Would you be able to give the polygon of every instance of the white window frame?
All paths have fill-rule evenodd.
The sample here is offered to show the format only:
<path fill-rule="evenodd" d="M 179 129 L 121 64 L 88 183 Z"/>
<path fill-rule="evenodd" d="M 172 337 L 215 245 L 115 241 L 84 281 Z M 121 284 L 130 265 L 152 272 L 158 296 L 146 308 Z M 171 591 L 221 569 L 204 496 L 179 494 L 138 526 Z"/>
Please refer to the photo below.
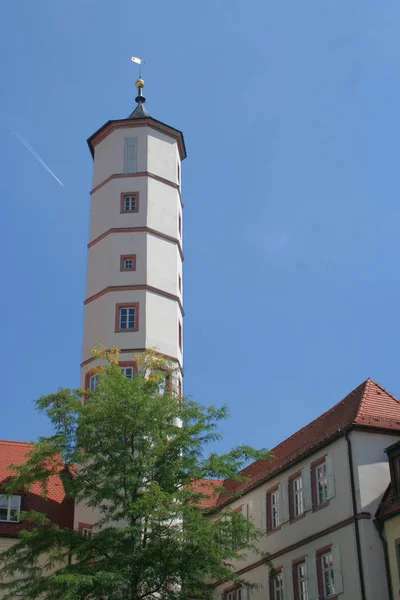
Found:
<path fill-rule="evenodd" d="M 123 211 L 126 212 L 136 212 L 137 210 L 137 196 L 135 195 L 130 196 L 126 195 L 128 196 L 124 196 L 123 202 L 124 201 Z"/>
<path fill-rule="evenodd" d="M 319 465 L 315 468 L 316 489 L 316 493 L 317 505 L 319 506 L 326 503 L 329 499 L 328 488 L 328 483 L 327 464 L 325 460 L 324 462 Z M 323 492 L 323 496 L 321 497 L 320 493 L 321 489 Z M 324 470 L 321 476 L 320 474 L 320 470 Z"/>
<path fill-rule="evenodd" d="M 135 329 L 136 327 L 136 307 L 132 306 L 132 307 L 127 306 L 129 307 L 120 307 L 119 310 L 119 329 L 122 330 L 128 330 Z M 123 311 L 126 311 L 126 325 L 124 328 L 122 325 L 122 315 Z M 130 315 L 130 311 L 134 312 L 133 313 L 133 327 L 129 327 Z"/>
<path fill-rule="evenodd" d="M 84 537 L 88 537 L 89 539 L 92 535 L 92 531 L 91 528 L 83 527 L 81 530 L 81 535 Z"/>
<path fill-rule="evenodd" d="M 89 381 L 89 390 L 92 392 L 96 392 L 99 381 L 99 376 L 98 374 L 94 374 L 90 376 Z"/>
<path fill-rule="evenodd" d="M 128 379 L 132 380 L 134 377 L 134 371 L 133 366 L 127 366 L 123 367 L 120 367 L 121 371 Z M 131 376 L 128 375 L 128 371 L 132 372 L 131 373 Z"/>
<path fill-rule="evenodd" d="M 21 496 L 17 495 L 12 495 L 0 494 L 0 498 L 7 498 L 7 518 L 5 519 L 0 518 L 0 522 L 8 522 L 15 523 L 19 522 L 19 517 L 21 510 Z M 18 499 L 17 516 L 17 518 L 11 518 L 11 510 L 15 510 L 12 507 L 12 503 L 13 499 Z M 2 506 L 2 510 L 6 509 Z"/>
<path fill-rule="evenodd" d="M 304 512 L 304 507 L 303 484 L 303 479 L 301 475 L 293 479 L 292 483 L 293 505 L 293 514 L 294 518 L 301 516 Z M 300 484 L 296 489 L 296 483 Z"/>
<path fill-rule="evenodd" d="M 280 525 L 280 504 L 279 489 L 277 489 L 270 493 L 270 502 L 271 524 L 271 529 L 277 529 Z"/>
<path fill-rule="evenodd" d="M 124 270 L 132 270 L 133 268 L 133 259 L 131 258 L 124 258 L 123 267 Z"/>
<path fill-rule="evenodd" d="M 306 561 L 297 565 L 297 576 L 298 596 L 299 600 L 309 600 L 308 587 L 308 581 L 307 566 Z"/>
<path fill-rule="evenodd" d="M 328 551 L 330 552 L 325 553 L 320 556 L 320 562 L 322 576 L 323 596 L 323 600 L 328 600 L 328 599 L 336 596 L 335 585 L 334 569 L 334 565 L 332 551 Z M 327 573 L 330 580 L 329 586 L 330 584 L 332 588 L 332 592 L 328 594 L 328 587 L 326 579 L 326 575 Z M 324 566 L 324 561 L 328 556 L 328 566 Z"/>
<path fill-rule="evenodd" d="M 273 599 L 271 600 L 284 600 L 284 584 L 283 575 L 282 571 L 277 574 L 276 578 L 274 578 L 273 583 Z"/>

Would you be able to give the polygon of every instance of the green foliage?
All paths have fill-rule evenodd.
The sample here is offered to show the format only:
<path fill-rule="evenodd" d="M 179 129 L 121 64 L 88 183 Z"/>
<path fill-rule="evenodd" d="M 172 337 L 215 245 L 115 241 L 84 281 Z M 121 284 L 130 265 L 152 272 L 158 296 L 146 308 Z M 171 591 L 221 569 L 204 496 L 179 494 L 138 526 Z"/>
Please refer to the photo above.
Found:
<path fill-rule="evenodd" d="M 38 409 L 48 415 L 55 431 L 51 437 L 41 439 L 34 447 L 26 464 L 17 468 L 9 491 L 27 488 L 34 482 L 41 482 L 45 496 L 49 475 L 58 471 L 62 459 L 72 475 L 64 476 L 64 484 L 68 495 L 76 501 L 96 508 L 97 519 L 90 538 L 61 528 L 32 513 L 23 516 L 36 523 L 36 527 L 23 532 L 17 544 L 0 556 L 0 591 L 9 599 L 18 593 L 27 598 L 62 599 L 140 600 L 157 594 L 162 600 L 177 600 L 189 597 L 208 598 L 213 594 L 207 581 L 228 580 L 239 584 L 243 583 L 235 574 L 235 561 L 250 550 L 256 551 L 259 531 L 240 514 L 227 510 L 222 519 L 207 515 L 200 504 L 205 495 L 193 483 L 203 478 L 244 479 L 238 474 L 248 461 L 266 457 L 266 451 L 256 451 L 248 447 L 239 447 L 221 456 L 206 453 L 207 446 L 220 438 L 218 423 L 227 417 L 227 409 L 201 406 L 186 398 L 178 398 L 172 388 L 160 397 L 159 390 L 160 379 L 166 377 L 167 371 L 154 367 L 155 356 L 131 381 L 122 374 L 114 358 L 107 356 L 109 364 L 101 369 L 97 393 L 80 390 L 61 390 L 37 401 Z"/>

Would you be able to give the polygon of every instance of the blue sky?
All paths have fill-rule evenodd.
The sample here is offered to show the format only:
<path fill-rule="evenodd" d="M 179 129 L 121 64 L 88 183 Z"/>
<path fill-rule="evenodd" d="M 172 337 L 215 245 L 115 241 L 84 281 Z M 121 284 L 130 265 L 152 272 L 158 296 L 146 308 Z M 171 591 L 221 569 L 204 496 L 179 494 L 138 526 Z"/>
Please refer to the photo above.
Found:
<path fill-rule="evenodd" d="M 2 368 L 0 439 L 30 440 L 49 431 L 45 419 L 34 411 L 33 400 L 60 387 L 79 385 L 92 162 L 85 139 L 109 119 L 127 117 L 134 105 L 136 69 L 130 60 L 132 54 L 146 57 L 146 104 L 152 116 L 184 131 L 189 156 L 183 166 L 185 276 L 185 391 L 201 403 L 229 403 L 232 418 L 222 426 L 225 436 L 221 450 L 241 442 L 270 448 L 327 409 L 369 376 L 400 397 L 399 364 L 400 238 L 399 173 L 400 107 L 400 6 L 397 0 L 317 0 L 297 1 L 233 0 L 113 2 L 103 0 L 19 2 L 4 1 L 0 26 L 0 160 L 1 234 L 0 357 Z M 62 188 L 11 133 L 10 126 L 21 133 L 64 184 Z"/>

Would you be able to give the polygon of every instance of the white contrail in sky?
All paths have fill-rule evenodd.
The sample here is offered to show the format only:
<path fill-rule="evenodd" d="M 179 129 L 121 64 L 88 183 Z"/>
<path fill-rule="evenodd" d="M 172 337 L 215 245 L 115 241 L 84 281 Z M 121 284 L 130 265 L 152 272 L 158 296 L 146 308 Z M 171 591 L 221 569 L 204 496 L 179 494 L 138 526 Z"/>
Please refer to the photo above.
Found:
<path fill-rule="evenodd" d="M 65 186 L 44 161 L 30 145 L 24 137 L 14 129 L 10 128 L 12 132 L 17 138 L 31 153 L 38 161 L 51 175 L 63 188 Z"/>

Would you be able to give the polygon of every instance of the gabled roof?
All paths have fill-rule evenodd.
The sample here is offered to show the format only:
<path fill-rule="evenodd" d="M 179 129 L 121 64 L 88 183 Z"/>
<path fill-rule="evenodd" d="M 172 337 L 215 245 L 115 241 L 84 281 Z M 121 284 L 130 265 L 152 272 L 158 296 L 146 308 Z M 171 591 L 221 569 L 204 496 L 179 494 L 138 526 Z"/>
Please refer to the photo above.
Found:
<path fill-rule="evenodd" d="M 373 430 L 379 429 L 392 430 L 400 432 L 400 402 L 372 379 L 368 379 L 332 408 L 274 448 L 272 449 L 273 459 L 256 461 L 243 470 L 241 474 L 248 478 L 246 482 L 238 482 L 231 480 L 225 481 L 224 488 L 235 493 L 243 493 L 275 475 L 300 459 L 315 451 L 321 446 L 337 438 L 346 430 L 352 427 L 361 427 Z M 233 500 L 230 496 L 222 493 L 214 506 L 222 506 Z"/>
<path fill-rule="evenodd" d="M 50 520 L 66 527 L 73 527 L 73 502 L 67 498 L 61 478 L 61 473 L 65 468 L 60 460 L 59 474 L 50 476 L 48 484 L 48 489 L 46 499 L 42 498 L 42 486 L 38 483 L 34 483 L 25 495 L 27 498 L 25 505 L 26 509 L 30 509 L 47 514 Z M 11 464 L 19 466 L 23 465 L 27 460 L 27 455 L 33 447 L 32 443 L 0 440 L 0 489 L 4 488 L 7 481 L 12 475 L 10 467 Z"/>
<path fill-rule="evenodd" d="M 199 494 L 203 494 L 204 496 L 200 501 L 200 506 L 205 509 L 214 506 L 217 500 L 217 490 L 223 485 L 224 481 L 216 479 L 203 479 L 194 481 L 192 486 L 194 492 Z"/>

